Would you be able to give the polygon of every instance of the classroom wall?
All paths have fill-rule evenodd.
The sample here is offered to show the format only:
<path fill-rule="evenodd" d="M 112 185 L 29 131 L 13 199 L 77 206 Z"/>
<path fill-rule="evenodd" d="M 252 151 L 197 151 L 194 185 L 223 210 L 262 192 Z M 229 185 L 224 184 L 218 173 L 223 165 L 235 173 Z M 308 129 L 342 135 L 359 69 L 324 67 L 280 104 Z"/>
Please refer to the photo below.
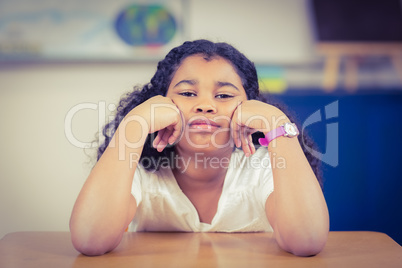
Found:
<path fill-rule="evenodd" d="M 112 65 L 75 65 L 33 64 L 25 66 L 3 67 L 0 71 L 0 112 L 1 116 L 0 163 L 0 177 L 1 181 L 0 194 L 0 213 L 1 217 L 0 228 L 0 236 L 12 231 L 67 231 L 69 218 L 74 201 L 91 167 L 91 150 L 86 151 L 72 144 L 77 141 L 88 142 L 95 140 L 95 135 L 98 130 L 99 114 L 102 103 L 106 104 L 105 113 L 109 104 L 117 103 L 120 95 L 131 89 L 134 83 L 147 82 L 155 69 L 153 65 Z M 67 127 L 71 127 L 74 138 L 67 139 L 65 131 L 65 119 L 71 109 L 80 104 L 90 104 L 100 107 L 94 111 L 90 106 L 77 112 Z"/>
<path fill-rule="evenodd" d="M 21 231 L 67 231 L 69 218 L 75 199 L 91 168 L 91 150 L 84 150 L 73 144 L 78 142 L 93 142 L 99 124 L 99 113 L 107 117 L 110 113 L 109 104 L 116 104 L 122 94 L 130 90 L 135 84 L 148 82 L 156 68 L 156 62 L 140 63 L 39 63 L 32 62 L 27 64 L 0 63 L 0 125 L 1 129 L 0 152 L 0 237 L 10 232 Z M 287 62 L 299 62 L 311 60 L 311 33 L 308 27 L 308 16 L 305 5 L 307 1 L 275 0 L 233 1 L 193 1 L 187 1 L 188 9 L 186 29 L 189 39 L 206 38 L 232 43 L 254 60 L 258 61 Z M 79 104 L 90 105 L 85 109 L 79 110 L 72 119 L 70 125 L 75 139 L 65 135 L 65 120 L 71 110 Z M 290 47 L 296 43 L 300 45 Z"/>
<path fill-rule="evenodd" d="M 254 0 L 250 1 L 234 0 L 188 0 L 185 30 L 188 39 L 204 38 L 232 43 L 261 67 L 268 64 L 271 71 L 273 64 L 297 67 L 284 75 L 291 88 L 276 97 L 292 108 L 302 124 L 310 116 L 318 111 L 325 119 L 325 106 L 338 100 L 338 115 L 327 122 L 323 121 L 307 128 L 319 145 L 321 152 L 325 153 L 327 141 L 326 123 L 339 123 L 337 165 L 324 164 L 325 196 L 329 207 L 332 230 L 367 230 L 384 232 L 402 244 L 400 229 L 402 222 L 400 210 L 402 187 L 398 170 L 402 145 L 396 134 L 394 141 L 384 130 L 391 131 L 393 122 L 398 122 L 402 104 L 401 83 L 393 69 L 370 69 L 364 86 L 371 89 L 359 88 L 357 92 L 343 91 L 341 82 L 333 93 L 325 93 L 318 86 L 322 76 L 320 65 L 314 65 L 318 71 L 310 72 L 311 62 L 316 62 L 317 58 L 313 50 L 314 32 L 309 15 L 308 0 Z M 66 62 L 0 63 L 0 238 L 9 232 L 22 231 L 68 231 L 68 222 L 74 202 L 93 164 L 94 149 L 80 149 L 80 143 L 89 143 L 95 140 L 95 135 L 108 117 L 122 94 L 132 89 L 133 85 L 147 83 L 156 70 L 156 62 Z M 399 86 L 391 88 L 390 80 Z M 281 73 L 281 68 L 273 69 L 275 73 Z M 401 133 L 398 124 L 396 133 Z"/>

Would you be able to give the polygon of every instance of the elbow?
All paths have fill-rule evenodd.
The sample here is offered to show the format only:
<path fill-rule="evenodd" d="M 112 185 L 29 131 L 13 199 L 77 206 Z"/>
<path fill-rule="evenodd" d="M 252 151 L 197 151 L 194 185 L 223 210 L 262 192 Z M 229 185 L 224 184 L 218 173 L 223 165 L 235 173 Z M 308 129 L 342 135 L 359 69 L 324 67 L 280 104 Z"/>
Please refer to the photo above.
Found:
<path fill-rule="evenodd" d="M 318 232 L 310 232 L 302 232 L 289 234 L 288 236 L 284 237 L 278 241 L 281 248 L 297 256 L 306 257 L 313 256 L 318 254 L 322 251 L 325 246 L 327 239 L 328 235 L 328 231 Z"/>
<path fill-rule="evenodd" d="M 99 248 L 96 248 L 92 246 L 80 245 L 74 245 L 75 249 L 82 254 L 88 256 L 99 256 L 104 254 L 108 252 L 103 249 Z"/>
<path fill-rule="evenodd" d="M 116 248 L 122 238 L 122 234 L 119 236 L 115 235 L 111 235 L 105 236 L 104 233 L 100 234 L 87 229 L 85 230 L 78 230 L 74 228 L 70 228 L 71 240 L 72 244 L 76 250 L 84 255 L 91 256 L 97 256 L 102 255 L 111 251 Z"/>
<path fill-rule="evenodd" d="M 111 247 L 109 243 L 105 243 L 104 241 L 100 241 L 99 239 L 93 238 L 86 236 L 81 236 L 75 235 L 71 232 L 71 240 L 73 245 L 76 250 L 84 255 L 91 256 L 97 256 L 102 255 L 114 249 L 114 247 Z"/>
<path fill-rule="evenodd" d="M 88 256 L 97 256 L 102 255 L 110 251 L 112 250 L 102 245 L 96 244 L 91 243 L 86 241 L 74 241 L 73 239 L 73 245 L 76 250 L 82 254 Z"/>
<path fill-rule="evenodd" d="M 298 242 L 299 243 L 295 243 L 289 247 L 289 252 L 297 256 L 304 257 L 314 256 L 320 253 L 323 249 L 326 241 L 303 241 L 302 243 Z"/>

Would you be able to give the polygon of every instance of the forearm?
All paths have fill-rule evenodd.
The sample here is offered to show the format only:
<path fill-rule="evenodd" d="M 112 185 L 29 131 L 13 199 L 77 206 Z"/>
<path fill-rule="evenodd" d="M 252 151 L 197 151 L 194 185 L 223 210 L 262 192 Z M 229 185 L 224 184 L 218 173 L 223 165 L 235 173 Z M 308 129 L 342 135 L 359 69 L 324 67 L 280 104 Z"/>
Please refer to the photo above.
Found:
<path fill-rule="evenodd" d="M 70 223 L 70 228 L 74 246 L 80 251 L 86 254 L 95 255 L 102 254 L 113 249 L 119 242 L 128 224 L 133 217 L 136 209 L 135 198 L 131 195 L 131 191 L 133 176 L 143 147 L 141 146 L 130 148 L 130 146 L 119 146 L 123 141 L 123 136 L 118 129 L 109 145 L 89 175 L 78 197 L 72 212 Z M 138 131 L 133 133 L 139 133 L 136 138 L 131 136 L 132 140 L 139 141 L 143 144 L 144 140 Z"/>
<path fill-rule="evenodd" d="M 287 250 L 298 255 L 304 255 L 315 254 L 319 252 L 325 244 L 327 238 L 329 226 L 329 219 L 327 206 L 320 186 L 306 158 L 297 139 L 282 137 L 273 141 L 268 148 L 271 155 L 271 162 L 273 166 L 274 188 L 274 193 L 272 202 L 274 213 L 274 229 L 282 247 Z"/>

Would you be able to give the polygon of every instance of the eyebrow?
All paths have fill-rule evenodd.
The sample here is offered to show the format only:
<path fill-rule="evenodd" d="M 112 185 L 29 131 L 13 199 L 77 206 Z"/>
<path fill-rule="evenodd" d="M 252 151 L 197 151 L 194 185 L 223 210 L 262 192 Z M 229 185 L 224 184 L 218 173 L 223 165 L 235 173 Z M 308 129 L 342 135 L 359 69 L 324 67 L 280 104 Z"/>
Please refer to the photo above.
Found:
<path fill-rule="evenodd" d="M 238 87 L 237 87 L 233 84 L 229 82 L 224 82 L 218 81 L 217 84 L 219 88 L 222 87 L 228 86 L 233 88 L 237 90 L 238 91 L 239 91 Z"/>
<path fill-rule="evenodd" d="M 195 80 L 181 80 L 181 81 L 177 83 L 174 87 L 175 88 L 180 85 L 183 84 L 196 85 L 198 82 Z"/>
<path fill-rule="evenodd" d="M 175 88 L 182 84 L 188 84 L 193 86 L 194 85 L 198 84 L 198 81 L 196 80 L 181 80 L 181 81 L 177 83 L 174 87 Z M 237 87 L 233 84 L 229 82 L 225 82 L 219 81 L 216 83 L 219 88 L 227 86 L 231 87 L 239 91 L 238 87 Z"/>

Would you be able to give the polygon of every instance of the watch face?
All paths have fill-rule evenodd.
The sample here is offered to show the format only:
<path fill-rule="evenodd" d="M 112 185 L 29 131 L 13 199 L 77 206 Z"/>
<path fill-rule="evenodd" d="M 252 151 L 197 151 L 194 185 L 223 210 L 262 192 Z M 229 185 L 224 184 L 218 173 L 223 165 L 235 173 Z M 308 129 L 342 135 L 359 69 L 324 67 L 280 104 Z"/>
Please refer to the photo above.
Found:
<path fill-rule="evenodd" d="M 299 134 L 299 132 L 295 124 L 293 123 L 285 123 L 284 128 L 286 132 L 287 136 L 292 137 L 293 137 Z"/>

